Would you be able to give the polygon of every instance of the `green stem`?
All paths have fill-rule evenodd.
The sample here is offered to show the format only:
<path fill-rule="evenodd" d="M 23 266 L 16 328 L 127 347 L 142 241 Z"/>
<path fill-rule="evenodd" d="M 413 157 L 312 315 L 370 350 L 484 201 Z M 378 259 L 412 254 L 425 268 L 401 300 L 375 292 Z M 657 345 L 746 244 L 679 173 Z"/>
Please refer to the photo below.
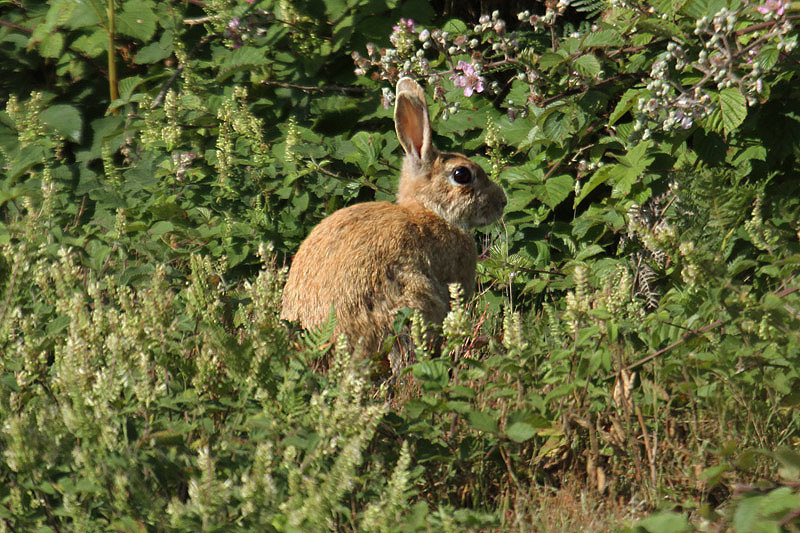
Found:
<path fill-rule="evenodd" d="M 116 65 L 115 56 L 115 45 L 114 41 L 115 27 L 115 19 L 114 0 L 108 0 L 107 10 L 108 22 L 107 32 L 108 36 L 108 73 L 110 97 L 111 102 L 115 101 L 119 97 L 118 90 Z M 112 113 L 117 114 L 116 108 Z"/>

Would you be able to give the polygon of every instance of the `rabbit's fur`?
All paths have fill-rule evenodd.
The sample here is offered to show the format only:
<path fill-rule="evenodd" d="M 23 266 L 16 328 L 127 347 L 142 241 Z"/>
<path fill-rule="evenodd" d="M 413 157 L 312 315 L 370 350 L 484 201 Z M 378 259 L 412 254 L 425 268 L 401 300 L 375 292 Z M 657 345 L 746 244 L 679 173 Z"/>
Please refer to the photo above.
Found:
<path fill-rule="evenodd" d="M 394 116 L 397 135 L 405 153 L 396 204 L 385 202 L 361 203 L 336 211 L 315 227 L 301 245 L 293 260 L 282 299 L 282 318 L 298 321 L 307 329 L 326 321 L 333 303 L 337 320 L 336 333 L 345 333 L 352 344 L 371 354 L 380 349 L 383 338 L 390 331 L 397 311 L 406 308 L 417 310 L 431 323 L 440 324 L 449 310 L 448 283 L 460 283 L 467 298 L 473 294 L 477 252 L 471 229 L 496 221 L 501 215 L 507 201 L 503 189 L 489 180 L 482 168 L 459 153 L 440 153 L 433 144 L 428 110 L 423 89 L 409 77 L 398 81 Z"/>

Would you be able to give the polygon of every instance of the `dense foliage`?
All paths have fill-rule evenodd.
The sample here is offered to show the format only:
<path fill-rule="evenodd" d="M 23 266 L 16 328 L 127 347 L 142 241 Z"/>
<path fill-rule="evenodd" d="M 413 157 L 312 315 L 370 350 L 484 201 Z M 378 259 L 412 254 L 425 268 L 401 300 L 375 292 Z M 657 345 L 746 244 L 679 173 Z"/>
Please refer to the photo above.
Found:
<path fill-rule="evenodd" d="M 632 528 L 642 531 L 683 531 L 714 527 L 750 532 L 800 529 L 800 164 L 800 97 L 795 6 L 784 0 L 539 1 L 520 13 L 489 12 L 474 20 L 450 5 L 445 20 L 424 0 L 12 1 L 5 1 L 0 28 L 0 362 L 0 530 L 410 530 Z M 510 199 L 503 222 L 480 232 L 479 296 L 467 307 L 455 304 L 443 327 L 444 353 L 436 358 L 421 348 L 406 377 L 389 384 L 374 361 L 354 361 L 325 328 L 299 333 L 277 318 L 286 262 L 316 222 L 343 205 L 393 197 L 400 157 L 392 122 L 393 84 L 406 74 L 426 84 L 439 148 L 467 152 L 504 187 Z M 555 506 L 548 497 L 553 486 L 625 508 L 618 517 Z M 411 316 L 415 336 L 425 326 Z"/>

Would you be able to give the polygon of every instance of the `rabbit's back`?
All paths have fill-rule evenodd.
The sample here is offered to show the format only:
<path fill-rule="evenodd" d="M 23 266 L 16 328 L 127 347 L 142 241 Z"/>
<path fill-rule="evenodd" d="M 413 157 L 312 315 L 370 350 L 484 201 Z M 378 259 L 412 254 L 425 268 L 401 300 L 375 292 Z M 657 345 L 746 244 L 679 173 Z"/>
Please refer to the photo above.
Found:
<path fill-rule="evenodd" d="M 368 351 L 378 350 L 382 338 L 389 330 L 398 310 L 408 308 L 420 311 L 425 319 L 440 324 L 449 309 L 448 283 L 460 283 L 469 297 L 473 287 L 477 256 L 474 241 L 469 233 L 451 224 L 420 205 L 397 205 L 387 202 L 370 202 L 354 205 L 335 212 L 314 228 L 295 255 L 283 296 L 283 318 L 299 321 L 304 328 L 312 327 L 326 321 L 333 303 L 337 317 L 337 331 L 347 334 L 351 342 L 360 343 Z"/>

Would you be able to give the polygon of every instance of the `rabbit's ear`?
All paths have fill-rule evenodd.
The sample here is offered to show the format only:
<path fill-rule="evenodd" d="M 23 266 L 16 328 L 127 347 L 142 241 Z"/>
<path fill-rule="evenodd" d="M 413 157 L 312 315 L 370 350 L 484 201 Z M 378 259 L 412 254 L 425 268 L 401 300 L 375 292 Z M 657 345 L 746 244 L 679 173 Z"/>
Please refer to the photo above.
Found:
<path fill-rule="evenodd" d="M 432 135 L 428 111 L 423 90 L 418 84 L 409 78 L 402 78 L 397 85 L 397 92 L 395 106 L 395 125 L 399 141 L 408 156 L 415 164 L 428 163 L 434 160 L 436 154 L 432 142 Z"/>

